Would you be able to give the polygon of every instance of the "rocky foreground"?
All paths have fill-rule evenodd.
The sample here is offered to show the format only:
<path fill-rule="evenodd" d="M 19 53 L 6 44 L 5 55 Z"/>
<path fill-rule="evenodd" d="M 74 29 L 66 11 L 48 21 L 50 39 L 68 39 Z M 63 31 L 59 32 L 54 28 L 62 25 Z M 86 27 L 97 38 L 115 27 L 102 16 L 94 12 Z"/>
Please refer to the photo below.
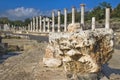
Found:
<path fill-rule="evenodd" d="M 43 64 L 42 60 L 45 52 L 45 49 L 47 45 L 47 43 L 37 43 L 36 41 L 24 40 L 19 40 L 15 39 L 9 40 L 11 39 L 5 39 L 7 40 L 3 40 L 3 42 L 8 42 L 8 44 L 11 44 L 24 45 L 24 51 L 15 52 L 13 53 L 9 53 L 0 58 L 0 80 L 66 80 L 65 71 L 64 73 L 63 68 L 52 68 L 44 67 Z M 120 50 L 116 50 L 115 48 L 115 51 L 111 60 L 107 64 L 103 66 L 102 72 L 104 76 L 101 80 L 120 80 L 120 53 L 119 55 Z M 110 79 L 106 78 L 109 77 Z"/>
<path fill-rule="evenodd" d="M 48 43 L 39 43 L 32 41 L 32 42 L 28 40 L 28 41 L 27 43 L 26 39 L 24 43 L 22 39 L 21 41 L 16 39 L 11 40 L 7 39 L 9 40 L 5 40 L 2 42 L 9 42 L 9 44 L 15 44 L 15 43 L 19 45 L 27 44 L 26 45 L 25 47 L 24 45 L 24 48 L 25 50 L 21 52 L 17 52 L 11 53 L 8 54 L 3 56 L 0 60 L 1 64 L 0 62 L 0 80 L 65 80 L 64 71 L 63 73 L 62 69 L 56 69 L 48 68 L 43 66 L 42 60 L 44 53 L 45 48 L 47 44 Z"/>

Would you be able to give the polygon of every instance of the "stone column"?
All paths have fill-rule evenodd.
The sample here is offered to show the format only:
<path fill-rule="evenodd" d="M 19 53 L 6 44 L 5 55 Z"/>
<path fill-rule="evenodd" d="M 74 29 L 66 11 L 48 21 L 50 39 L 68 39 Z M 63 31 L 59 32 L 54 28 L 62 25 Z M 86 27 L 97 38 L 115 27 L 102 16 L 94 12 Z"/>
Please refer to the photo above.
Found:
<path fill-rule="evenodd" d="M 50 19 L 48 17 L 47 26 L 47 32 L 51 31 L 50 30 Z"/>
<path fill-rule="evenodd" d="M 38 23 L 39 25 L 38 21 L 38 17 L 36 17 L 36 30 L 38 33 Z"/>
<path fill-rule="evenodd" d="M 92 17 L 92 30 L 95 30 L 95 17 Z"/>
<path fill-rule="evenodd" d="M 76 23 L 75 22 L 75 7 L 72 7 L 72 24 Z"/>
<path fill-rule="evenodd" d="M 41 33 L 42 23 L 42 16 L 39 16 L 39 30 Z"/>
<path fill-rule="evenodd" d="M 47 31 L 46 30 L 46 18 L 43 18 L 43 32 Z"/>
<path fill-rule="evenodd" d="M 35 17 L 33 17 L 33 31 L 35 31 Z"/>
<path fill-rule="evenodd" d="M 85 8 L 85 4 L 80 4 L 81 8 L 81 24 L 84 25 L 84 16 Z"/>
<path fill-rule="evenodd" d="M 28 24 L 28 29 L 26 30 L 30 31 L 30 24 Z"/>
<path fill-rule="evenodd" d="M 60 22 L 61 19 L 60 18 L 61 14 L 60 16 L 61 13 L 59 9 L 58 11 L 58 32 L 60 32 L 60 26 L 61 20 Z"/>
<path fill-rule="evenodd" d="M 55 24 L 55 12 L 53 10 L 52 15 L 52 32 L 56 31 L 54 30 Z"/>
<path fill-rule="evenodd" d="M 33 31 L 33 24 L 31 20 L 30 25 L 30 31 Z"/>
<path fill-rule="evenodd" d="M 27 29 L 27 26 L 24 27 L 26 32 Z"/>
<path fill-rule="evenodd" d="M 67 30 L 67 9 L 65 7 L 64 12 L 64 32 L 68 31 Z"/>
<path fill-rule="evenodd" d="M 108 29 L 110 28 L 110 8 L 106 8 L 106 17 L 105 24 L 105 28 Z"/>

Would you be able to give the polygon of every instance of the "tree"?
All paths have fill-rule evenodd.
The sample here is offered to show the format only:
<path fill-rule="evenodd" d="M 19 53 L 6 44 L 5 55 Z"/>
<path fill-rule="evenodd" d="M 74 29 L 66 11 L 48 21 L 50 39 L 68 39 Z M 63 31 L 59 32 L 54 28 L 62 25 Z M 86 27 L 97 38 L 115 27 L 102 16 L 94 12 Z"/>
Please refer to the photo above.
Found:
<path fill-rule="evenodd" d="M 112 16 L 115 17 L 120 17 L 120 2 L 115 9 L 114 7 L 114 10 L 112 12 Z"/>
<path fill-rule="evenodd" d="M 104 2 L 100 3 L 99 4 L 99 5 L 94 8 L 93 9 L 92 11 L 88 13 L 87 17 L 89 18 L 87 19 L 91 19 L 92 17 L 96 17 L 97 20 L 104 19 L 105 17 L 105 8 L 110 8 L 111 10 L 111 6 L 110 3 Z"/>
<path fill-rule="evenodd" d="M 30 18 L 28 18 L 24 20 L 24 24 L 22 25 L 27 26 L 30 22 L 31 21 Z"/>
<path fill-rule="evenodd" d="M 112 7 L 110 3 L 104 2 L 100 3 L 99 2 L 99 6 L 103 9 L 107 8 L 111 8 Z"/>
<path fill-rule="evenodd" d="M 6 17 L 1 17 L 0 19 L 0 23 L 3 24 L 7 24 L 11 21 Z"/>
<path fill-rule="evenodd" d="M 19 26 L 23 26 L 23 22 L 20 20 L 14 20 L 16 21 L 11 21 L 10 24 L 12 25 Z"/>

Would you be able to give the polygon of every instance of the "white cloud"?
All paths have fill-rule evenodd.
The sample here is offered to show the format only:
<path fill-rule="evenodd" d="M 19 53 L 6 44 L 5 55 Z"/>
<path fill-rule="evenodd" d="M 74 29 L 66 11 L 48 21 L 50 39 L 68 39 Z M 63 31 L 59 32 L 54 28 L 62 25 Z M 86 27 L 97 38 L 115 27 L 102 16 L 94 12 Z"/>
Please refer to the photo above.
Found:
<path fill-rule="evenodd" d="M 7 10 L 6 12 L 2 12 L 0 15 L 0 17 L 8 17 L 9 19 L 16 20 L 23 20 L 27 18 L 30 18 L 34 16 L 38 16 L 43 14 L 43 12 L 39 10 L 33 8 L 29 8 L 20 7 L 13 9 L 11 9 Z"/>
<path fill-rule="evenodd" d="M 8 10 L 7 13 L 12 16 L 19 17 L 27 17 L 39 15 L 39 10 L 37 10 L 33 8 L 29 8 L 19 7 L 21 8 L 12 9 Z"/>
<path fill-rule="evenodd" d="M 45 16 L 49 16 L 49 18 L 52 14 L 52 11 L 54 11 L 56 16 L 57 15 L 59 14 L 57 12 L 59 11 L 56 9 L 45 11 L 41 11 L 37 9 L 33 8 L 17 7 L 19 8 L 11 9 L 10 9 L 5 12 L 0 13 L 0 17 L 7 17 L 12 20 L 23 20 L 27 18 L 32 18 L 34 16 L 39 16 L 40 15 Z M 66 10 L 68 10 L 68 14 L 69 13 L 71 12 L 71 8 Z M 64 10 L 65 9 L 61 10 L 61 14 L 64 14 Z M 79 10 L 78 7 L 77 10 Z"/>
<path fill-rule="evenodd" d="M 0 13 L 0 17 L 7 17 L 12 20 L 23 20 L 27 18 L 32 18 L 34 16 L 40 16 L 38 15 L 46 16 L 50 17 L 52 15 L 52 11 L 56 12 L 55 13 L 55 15 L 57 15 L 57 11 L 59 10 L 55 9 L 46 11 L 41 11 L 37 9 L 33 8 L 29 8 L 20 7 L 13 9 L 10 9 L 5 12 Z M 63 13 L 63 11 L 60 12 Z"/>

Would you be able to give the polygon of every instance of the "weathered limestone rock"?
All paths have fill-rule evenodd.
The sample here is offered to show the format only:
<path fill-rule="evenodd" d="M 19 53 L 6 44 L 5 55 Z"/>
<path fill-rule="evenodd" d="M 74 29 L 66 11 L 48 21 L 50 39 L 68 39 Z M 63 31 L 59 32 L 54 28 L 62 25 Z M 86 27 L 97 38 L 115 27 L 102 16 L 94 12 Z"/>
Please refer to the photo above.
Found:
<path fill-rule="evenodd" d="M 44 61 L 45 66 L 52 67 L 57 67 L 61 66 L 62 62 L 61 60 L 53 58 L 43 58 L 43 63 Z"/>
<path fill-rule="evenodd" d="M 52 67 L 58 67 L 62 64 L 62 60 L 58 57 L 60 57 L 59 54 L 57 58 L 57 54 L 53 54 L 55 53 L 55 50 L 52 46 L 48 45 L 46 49 L 46 54 L 44 55 L 43 62 L 45 65 L 45 66 Z M 60 55 L 60 52 L 56 52 L 59 53 Z M 56 48 L 56 50 L 57 50 L 57 49 Z M 56 57 L 56 58 L 55 59 L 55 57 Z"/>
<path fill-rule="evenodd" d="M 82 27 L 80 25 L 82 24 L 78 23 L 72 23 L 68 25 L 68 32 L 74 32 L 82 30 Z"/>
<path fill-rule="evenodd" d="M 61 60 L 65 67 L 65 70 L 68 71 L 75 73 L 90 73 L 99 72 L 101 68 L 101 65 L 105 63 L 111 58 L 113 50 L 113 31 L 110 29 L 100 28 L 102 29 L 97 29 L 93 31 L 91 30 L 87 30 L 83 31 L 75 32 L 71 30 L 71 33 L 67 32 L 68 33 L 50 33 L 49 36 L 49 44 L 46 50 L 46 53 L 44 58 L 53 58 Z M 77 27 L 76 31 L 78 29 Z M 68 30 L 69 32 L 69 29 Z"/>

